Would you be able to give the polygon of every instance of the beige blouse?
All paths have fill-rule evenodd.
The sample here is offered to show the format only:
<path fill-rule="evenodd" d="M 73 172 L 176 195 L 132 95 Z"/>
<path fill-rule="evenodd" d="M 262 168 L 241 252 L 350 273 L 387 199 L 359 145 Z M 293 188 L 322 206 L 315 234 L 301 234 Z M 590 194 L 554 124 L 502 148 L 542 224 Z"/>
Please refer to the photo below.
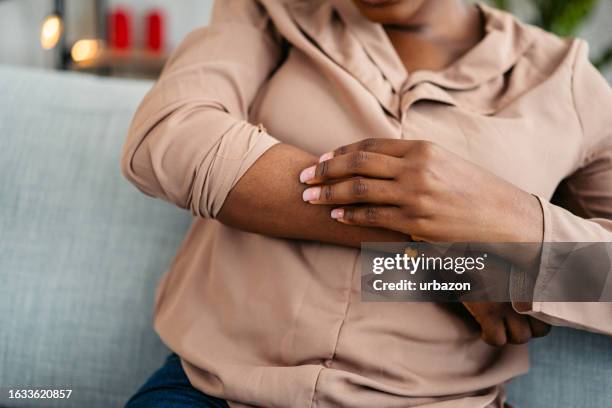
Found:
<path fill-rule="evenodd" d="M 526 346 L 490 347 L 479 339 L 479 332 L 449 305 L 429 303 L 361 303 L 357 250 L 330 245 L 277 239 L 233 229 L 215 220 L 230 190 L 258 157 L 279 140 L 317 154 L 369 137 L 425 139 L 439 144 L 540 197 L 544 212 L 546 241 L 612 241 L 612 91 L 588 60 L 586 42 L 562 39 L 515 20 L 511 15 L 480 5 L 486 19 L 486 37 L 455 64 L 440 72 L 407 72 L 381 26 L 364 19 L 349 0 L 217 0 L 210 26 L 193 32 L 182 43 L 137 112 L 125 146 L 122 163 L 124 175 L 142 191 L 192 211 L 194 222 L 158 292 L 154 325 L 164 342 L 181 356 L 186 373 L 194 386 L 206 393 L 229 400 L 233 407 L 502 407 L 503 383 L 529 369 Z M 534 303 L 532 314 L 553 323 L 612 333 L 612 307 L 604 303 Z M 579 218 L 550 200 L 562 180 L 562 201 L 591 219 Z M 540 275 L 550 273 L 544 264 Z"/>

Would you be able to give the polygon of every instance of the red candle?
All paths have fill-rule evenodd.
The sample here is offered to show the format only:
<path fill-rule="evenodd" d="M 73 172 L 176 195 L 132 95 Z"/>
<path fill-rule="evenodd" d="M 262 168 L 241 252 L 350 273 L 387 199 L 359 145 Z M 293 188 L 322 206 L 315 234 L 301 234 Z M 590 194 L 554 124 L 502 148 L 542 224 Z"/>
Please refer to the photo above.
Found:
<path fill-rule="evenodd" d="M 164 15 L 162 11 L 156 9 L 149 12 L 146 17 L 146 40 L 147 48 L 152 51 L 159 52 L 163 50 L 164 46 Z"/>
<path fill-rule="evenodd" d="M 131 18 L 129 11 L 123 8 L 116 8 L 109 14 L 108 25 L 108 41 L 111 47 L 124 50 L 130 48 L 132 41 Z"/>

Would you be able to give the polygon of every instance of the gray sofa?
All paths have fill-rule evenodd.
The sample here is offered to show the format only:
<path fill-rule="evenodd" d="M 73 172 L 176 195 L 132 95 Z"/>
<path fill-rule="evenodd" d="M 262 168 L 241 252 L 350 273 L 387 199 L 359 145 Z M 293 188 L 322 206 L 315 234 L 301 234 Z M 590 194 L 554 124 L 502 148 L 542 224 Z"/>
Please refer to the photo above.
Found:
<path fill-rule="evenodd" d="M 0 66 L 0 392 L 0 406 L 104 408 L 120 407 L 154 369 L 160 365 L 168 352 L 151 328 L 153 299 L 157 281 L 167 268 L 189 224 L 190 215 L 170 205 L 144 196 L 122 179 L 118 162 L 122 143 L 133 111 L 151 83 L 29 70 Z M 612 340 L 603 336 L 556 328 L 548 338 L 531 343 L 533 370 L 509 386 L 510 401 L 517 407 L 541 408 L 612 407 Z M 31 388 L 72 388 L 71 399 L 24 401 L 7 399 L 8 388 Z"/>

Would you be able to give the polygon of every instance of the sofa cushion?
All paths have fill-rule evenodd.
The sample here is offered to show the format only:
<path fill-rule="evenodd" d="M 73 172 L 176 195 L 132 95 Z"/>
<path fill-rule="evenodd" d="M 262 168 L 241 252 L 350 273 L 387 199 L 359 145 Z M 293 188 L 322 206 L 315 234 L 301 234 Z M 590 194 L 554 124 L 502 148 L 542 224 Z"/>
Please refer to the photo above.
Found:
<path fill-rule="evenodd" d="M 68 388 L 73 390 L 70 400 L 38 400 L 25 402 L 0 400 L 0 405 L 46 407 L 119 407 L 161 363 L 167 351 L 151 329 L 155 284 L 169 265 L 190 221 L 188 213 L 163 202 L 145 197 L 121 177 L 119 163 L 120 152 L 133 112 L 151 84 L 147 82 L 104 79 L 89 76 L 0 67 L 0 387 L 20 387 Z"/>

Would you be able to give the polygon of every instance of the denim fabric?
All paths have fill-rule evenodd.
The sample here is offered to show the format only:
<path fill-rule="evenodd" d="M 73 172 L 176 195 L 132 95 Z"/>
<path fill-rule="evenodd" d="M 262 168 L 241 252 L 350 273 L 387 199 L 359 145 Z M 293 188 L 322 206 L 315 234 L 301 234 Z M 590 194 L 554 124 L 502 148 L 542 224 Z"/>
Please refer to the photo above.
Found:
<path fill-rule="evenodd" d="M 612 338 L 605 336 L 571 329 L 555 327 L 549 336 L 530 342 L 531 369 L 528 374 L 513 380 L 508 387 L 508 401 L 516 408 L 589 408 L 612 407 Z"/>
<path fill-rule="evenodd" d="M 165 363 L 141 388 L 130 400 L 124 408 L 228 408 L 228 404 L 225 401 L 206 395 L 192 387 L 181 365 L 180 358 L 175 354 L 171 354 L 167 359 Z"/>

